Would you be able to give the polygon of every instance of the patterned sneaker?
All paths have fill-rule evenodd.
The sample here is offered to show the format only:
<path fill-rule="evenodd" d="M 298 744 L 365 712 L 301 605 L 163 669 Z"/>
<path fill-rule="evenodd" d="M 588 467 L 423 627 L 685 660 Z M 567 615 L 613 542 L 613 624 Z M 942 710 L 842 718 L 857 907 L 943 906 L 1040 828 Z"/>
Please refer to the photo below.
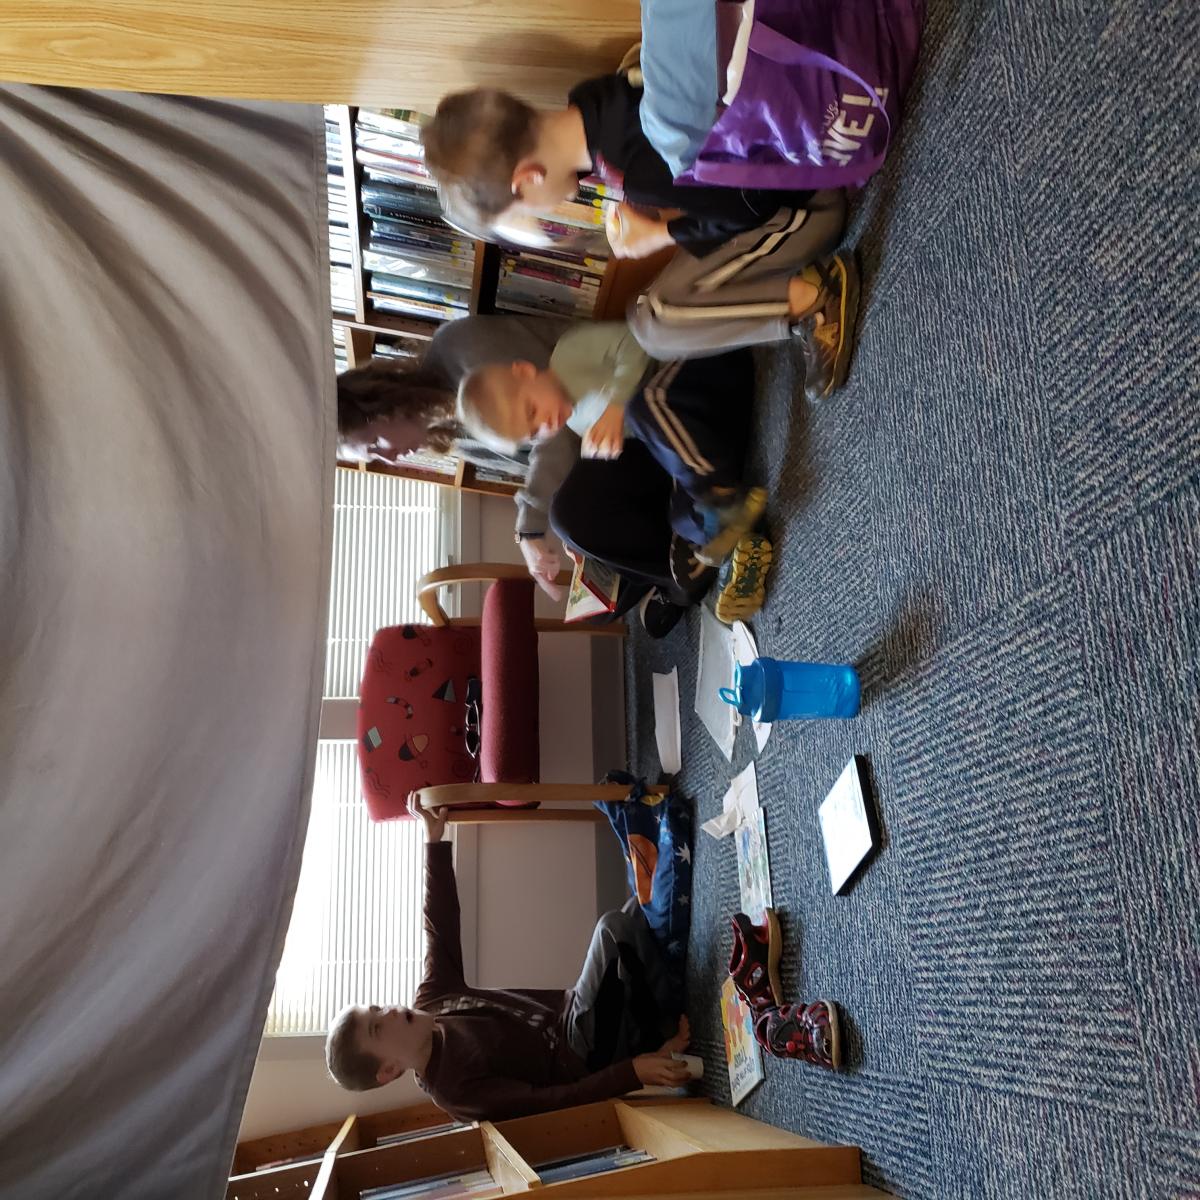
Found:
<path fill-rule="evenodd" d="M 841 1066 L 840 1033 L 836 1006 L 830 1001 L 819 1001 L 805 1005 L 784 1005 L 763 1009 L 755 1019 L 755 1037 L 762 1047 L 775 1057 L 800 1059 L 834 1071 Z"/>
<path fill-rule="evenodd" d="M 782 991 L 778 970 L 782 947 L 782 937 L 777 916 L 772 909 L 766 909 L 766 924 L 754 925 L 746 914 L 737 912 L 732 919 L 733 945 L 729 966 L 729 974 L 740 994 L 756 1015 L 781 1003 Z"/>
<path fill-rule="evenodd" d="M 701 563 L 717 567 L 727 559 L 742 536 L 756 525 L 765 511 L 767 495 L 763 487 L 750 487 L 710 493 L 705 500 L 696 504 L 696 510 L 708 541 L 694 552 Z"/>
<path fill-rule="evenodd" d="M 730 558 L 723 566 L 718 577 L 719 590 L 715 605 L 715 614 L 720 621 L 730 625 L 739 620 L 748 620 L 758 613 L 765 599 L 765 579 L 773 559 L 773 546 L 766 537 L 757 533 L 747 533 L 738 541 Z"/>
<path fill-rule="evenodd" d="M 796 324 L 797 332 L 801 334 L 805 361 L 805 395 L 813 403 L 827 398 L 845 382 L 852 354 L 859 298 L 859 273 L 854 252 L 837 254 L 816 268 L 822 282 L 815 310 Z"/>
<path fill-rule="evenodd" d="M 646 595 L 639 604 L 638 609 L 642 626 L 650 638 L 660 639 L 666 636 L 679 622 L 686 611 L 686 607 L 673 602 L 656 589 Z"/>

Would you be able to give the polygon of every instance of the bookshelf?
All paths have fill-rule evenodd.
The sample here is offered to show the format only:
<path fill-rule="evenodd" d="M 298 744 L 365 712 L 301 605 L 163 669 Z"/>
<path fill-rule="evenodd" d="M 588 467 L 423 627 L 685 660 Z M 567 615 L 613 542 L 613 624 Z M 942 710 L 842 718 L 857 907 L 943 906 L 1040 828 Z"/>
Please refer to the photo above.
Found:
<path fill-rule="evenodd" d="M 361 1200 L 373 1190 L 408 1185 L 436 1176 L 490 1174 L 489 1196 L 531 1192 L 564 1200 L 622 1197 L 631 1200 L 650 1196 L 751 1198 L 761 1200 L 885 1200 L 888 1194 L 862 1184 L 859 1148 L 826 1145 L 756 1121 L 702 1099 L 628 1097 L 509 1121 L 486 1122 L 422 1136 L 418 1132 L 448 1121 L 433 1105 L 420 1105 L 240 1144 L 225 1200 Z M 550 1182 L 550 1162 L 590 1157 L 589 1169 L 599 1164 L 599 1172 Z M 284 1150 L 311 1153 L 324 1144 L 321 1161 L 254 1170 Z M 416 1135 L 400 1144 L 379 1144 L 381 1138 L 401 1132 Z M 613 1165 L 613 1147 L 625 1147 L 621 1160 L 641 1159 L 628 1165 Z"/>

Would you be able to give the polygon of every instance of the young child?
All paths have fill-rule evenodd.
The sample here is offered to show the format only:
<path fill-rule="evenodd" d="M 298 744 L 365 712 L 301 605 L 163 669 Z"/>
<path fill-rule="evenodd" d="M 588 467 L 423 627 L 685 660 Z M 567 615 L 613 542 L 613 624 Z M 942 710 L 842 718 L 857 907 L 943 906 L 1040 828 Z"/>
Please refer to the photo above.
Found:
<path fill-rule="evenodd" d="M 649 1085 L 681 1086 L 689 1076 L 686 1065 L 670 1056 L 687 1048 L 688 1030 L 653 935 L 636 902 L 600 918 L 577 985 L 568 991 L 472 988 L 465 983 L 462 964 L 459 905 L 449 843 L 443 841 L 447 810 L 426 811 L 413 796 L 409 810 L 424 821 L 427 840 L 424 915 L 426 940 L 425 969 L 414 1007 L 352 1006 L 341 1012 L 329 1032 L 326 1048 L 327 1065 L 335 1080 L 347 1089 L 360 1091 L 382 1086 L 413 1069 L 422 1087 L 440 1107 L 459 1120 L 500 1120 L 603 1100 Z"/>
<path fill-rule="evenodd" d="M 544 371 L 527 362 L 488 365 L 470 373 L 460 387 L 458 416 L 470 435 L 503 449 L 549 437 L 566 427 L 581 437 L 583 459 L 609 460 L 601 470 L 580 462 L 560 485 L 560 490 L 588 492 L 589 507 L 608 528 L 612 543 L 642 538 L 642 527 L 661 522 L 661 513 L 631 513 L 624 497 L 639 490 L 648 465 L 622 453 L 626 436 L 636 438 L 673 485 L 663 499 L 672 531 L 671 574 L 682 596 L 673 603 L 688 604 L 708 589 L 717 567 L 733 555 L 732 567 L 719 603 L 721 619 L 746 619 L 761 605 L 770 545 L 757 534 L 741 555 L 732 554 L 763 516 L 766 490 L 742 483 L 742 469 L 748 435 L 748 401 L 753 392 L 753 364 L 748 350 L 712 358 L 653 364 L 622 322 L 586 322 L 570 327 L 559 340 Z M 581 545 L 568 534 L 564 540 L 622 570 L 622 555 L 598 552 L 595 545 Z M 750 565 L 750 549 L 755 549 L 752 586 L 746 587 L 742 569 Z M 580 489 L 574 477 L 587 478 Z"/>
<path fill-rule="evenodd" d="M 846 220 L 843 192 L 799 193 L 675 185 L 668 167 L 643 134 L 639 120 L 641 91 L 616 73 L 582 83 L 570 93 L 566 109 L 538 111 L 506 92 L 480 88 L 446 97 L 422 135 L 428 167 L 441 184 L 447 209 L 468 212 L 474 222 L 489 223 L 515 206 L 541 212 L 576 194 L 580 175 L 594 173 L 625 196 L 610 236 L 618 256 L 642 257 L 673 244 L 679 252 L 629 314 L 632 330 L 648 352 L 660 359 L 712 354 L 729 348 L 799 336 L 806 361 L 806 393 L 812 400 L 829 396 L 845 379 L 849 366 L 858 299 L 858 277 L 853 255 L 833 254 Z"/>

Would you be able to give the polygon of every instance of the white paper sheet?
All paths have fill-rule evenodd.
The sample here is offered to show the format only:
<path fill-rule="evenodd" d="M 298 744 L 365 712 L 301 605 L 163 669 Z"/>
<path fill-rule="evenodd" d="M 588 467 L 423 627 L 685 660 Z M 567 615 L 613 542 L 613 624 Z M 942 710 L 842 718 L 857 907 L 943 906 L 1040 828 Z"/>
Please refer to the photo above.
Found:
<path fill-rule="evenodd" d="M 681 735 L 678 680 L 678 668 L 674 668 L 667 674 L 654 673 L 652 679 L 655 733 L 661 769 L 666 774 L 677 774 L 681 769 Z"/>
<path fill-rule="evenodd" d="M 731 687 L 734 660 L 731 630 L 718 621 L 707 608 L 701 607 L 701 631 L 695 702 L 694 709 L 728 761 L 732 761 L 737 717 L 736 710 L 721 699 L 718 693 L 721 687 Z"/>

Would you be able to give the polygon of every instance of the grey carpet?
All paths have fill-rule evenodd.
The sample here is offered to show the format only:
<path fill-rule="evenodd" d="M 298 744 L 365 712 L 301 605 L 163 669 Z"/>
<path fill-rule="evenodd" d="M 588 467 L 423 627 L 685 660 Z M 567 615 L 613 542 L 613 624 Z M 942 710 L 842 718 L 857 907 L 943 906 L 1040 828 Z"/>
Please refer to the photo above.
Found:
<path fill-rule="evenodd" d="M 823 1139 L 861 1144 L 868 1180 L 908 1197 L 1153 1198 L 1200 1195 L 1200 770 L 1198 766 L 1200 491 L 1197 245 L 1200 5 L 1133 2 L 984 5 L 934 0 L 911 110 L 888 168 L 861 197 L 851 233 L 865 264 L 864 305 L 851 383 L 818 411 L 803 404 L 799 358 L 791 349 L 762 352 L 752 472 L 771 486 L 770 526 L 779 552 L 767 604 L 754 625 L 762 651 L 779 657 L 860 663 L 868 700 L 858 721 L 780 724 L 758 762 L 777 904 L 786 919 L 785 985 L 793 998 L 836 997 L 849 1024 L 851 1068 L 839 1077 L 778 1060 L 742 1111 Z M 656 775 L 649 672 L 680 665 L 685 751 L 682 785 L 704 819 L 716 813 L 731 774 L 752 758 L 751 734 L 742 730 L 731 769 L 691 711 L 699 624 L 694 614 L 661 644 L 634 637 L 628 657 L 633 762 Z M 689 1004 L 713 1095 L 728 1103 L 717 1000 L 737 898 L 733 848 L 697 835 Z M 853 752 L 870 757 L 886 846 L 849 897 L 830 896 L 815 815 L 819 802 Z"/>

